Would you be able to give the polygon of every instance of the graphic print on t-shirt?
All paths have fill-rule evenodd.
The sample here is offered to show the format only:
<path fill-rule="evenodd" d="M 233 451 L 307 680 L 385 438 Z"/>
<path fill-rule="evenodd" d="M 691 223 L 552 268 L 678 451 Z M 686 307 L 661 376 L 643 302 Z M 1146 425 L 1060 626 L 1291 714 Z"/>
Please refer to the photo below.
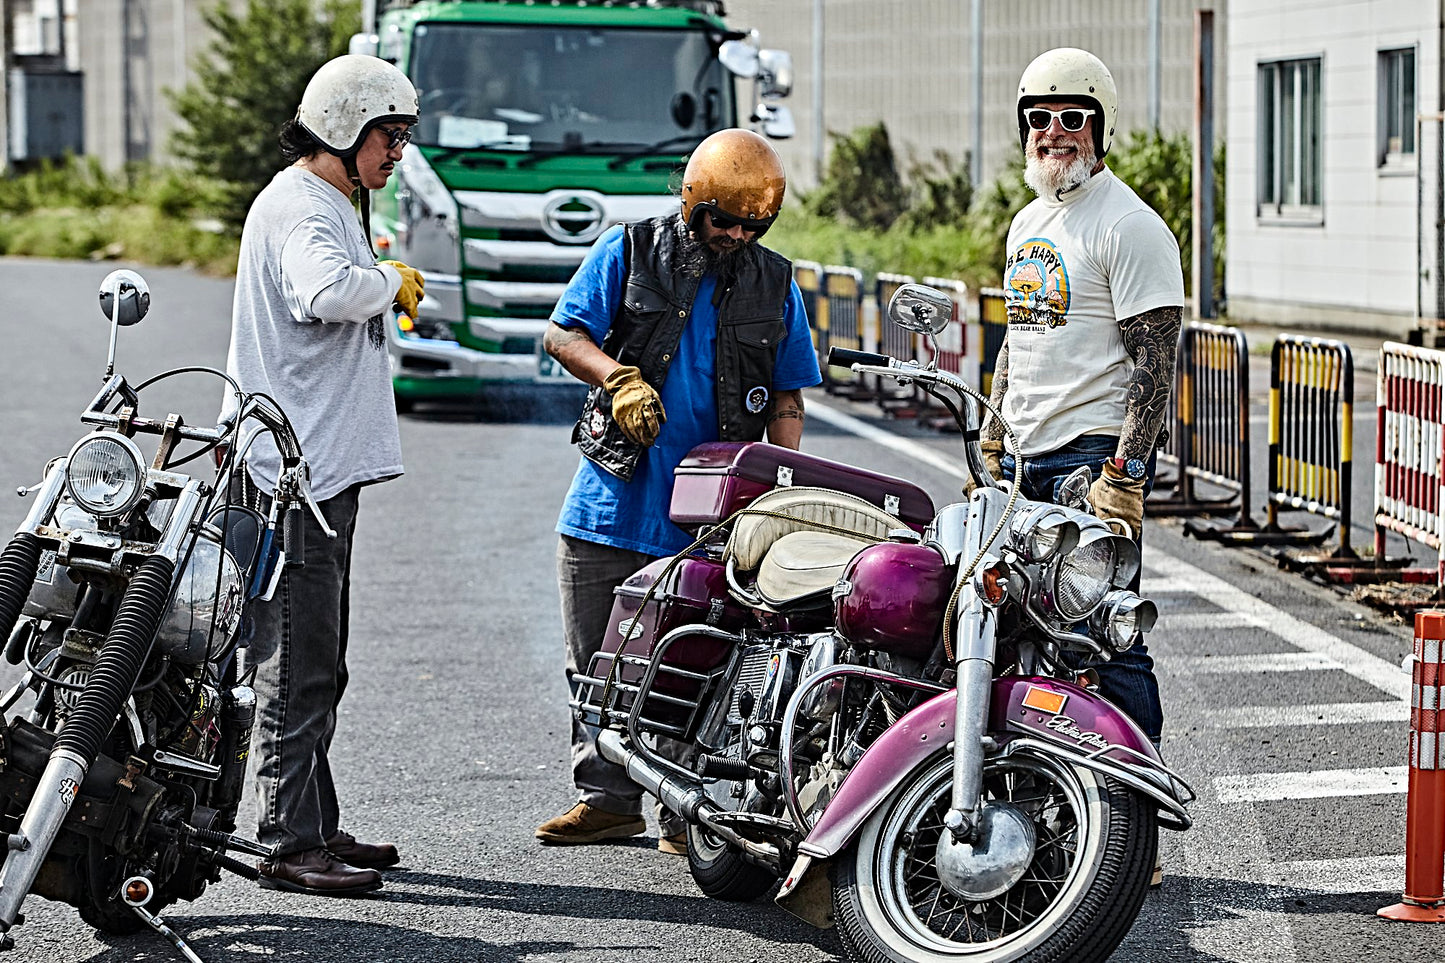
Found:
<path fill-rule="evenodd" d="M 1025 240 L 1007 260 L 1004 275 L 1004 285 L 1008 320 L 1011 330 L 1015 327 L 1038 330 L 1060 327 L 1066 323 L 1070 299 L 1070 286 L 1067 267 L 1053 243 L 1046 238 L 1035 237 Z"/>

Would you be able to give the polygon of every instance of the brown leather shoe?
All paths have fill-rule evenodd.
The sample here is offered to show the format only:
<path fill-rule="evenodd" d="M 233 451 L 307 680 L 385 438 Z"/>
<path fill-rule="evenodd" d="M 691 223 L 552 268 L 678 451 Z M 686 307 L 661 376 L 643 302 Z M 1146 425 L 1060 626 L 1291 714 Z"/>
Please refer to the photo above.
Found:
<path fill-rule="evenodd" d="M 536 838 L 546 844 L 561 845 L 593 843 L 607 839 L 631 837 L 643 833 L 646 829 L 646 823 L 640 815 L 628 815 L 611 813 L 579 802 L 571 810 L 540 825 L 535 832 Z"/>
<path fill-rule="evenodd" d="M 342 862 L 325 849 L 317 848 L 258 862 L 257 868 L 260 874 L 259 885 L 263 888 L 290 892 L 342 897 L 358 895 L 382 888 L 381 875 L 373 869 L 360 869 Z"/>
<path fill-rule="evenodd" d="M 675 834 L 660 836 L 657 845 L 659 851 L 667 854 L 684 856 L 688 855 L 688 835 L 686 830 Z"/>
<path fill-rule="evenodd" d="M 341 861 L 351 866 L 360 868 L 381 869 L 396 865 L 401 860 L 396 846 L 390 843 L 368 843 L 359 841 L 350 834 L 340 830 L 333 836 L 325 841 L 326 849 Z"/>

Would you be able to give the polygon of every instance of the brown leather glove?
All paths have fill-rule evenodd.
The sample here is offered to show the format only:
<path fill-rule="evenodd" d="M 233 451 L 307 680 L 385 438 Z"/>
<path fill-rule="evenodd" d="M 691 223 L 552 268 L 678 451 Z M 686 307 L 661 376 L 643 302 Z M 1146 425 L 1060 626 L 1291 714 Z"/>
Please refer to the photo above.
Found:
<path fill-rule="evenodd" d="M 414 319 L 418 317 L 419 303 L 423 295 L 425 281 L 421 272 L 399 261 L 393 260 L 384 260 L 378 263 L 392 267 L 401 275 L 402 283 L 394 298 L 394 303 L 409 317 Z"/>
<path fill-rule="evenodd" d="M 620 366 L 608 375 L 603 385 L 612 398 L 612 414 L 625 436 L 635 443 L 645 447 L 653 444 L 666 418 L 662 404 L 656 390 L 642 378 L 640 371 L 636 366 Z"/>
<path fill-rule="evenodd" d="M 1004 480 L 1002 461 L 1005 451 L 1003 442 L 999 440 L 984 440 L 980 445 L 987 468 L 995 480 L 1000 481 Z M 963 491 L 966 496 L 971 495 L 976 486 L 971 477 L 965 483 Z"/>
<path fill-rule="evenodd" d="M 1142 526 L 1144 494 L 1144 479 L 1131 479 L 1110 461 L 1105 461 L 1100 478 L 1093 482 L 1088 495 L 1088 500 L 1097 517 L 1119 519 L 1129 526 L 1130 536 L 1136 540 L 1140 537 Z"/>

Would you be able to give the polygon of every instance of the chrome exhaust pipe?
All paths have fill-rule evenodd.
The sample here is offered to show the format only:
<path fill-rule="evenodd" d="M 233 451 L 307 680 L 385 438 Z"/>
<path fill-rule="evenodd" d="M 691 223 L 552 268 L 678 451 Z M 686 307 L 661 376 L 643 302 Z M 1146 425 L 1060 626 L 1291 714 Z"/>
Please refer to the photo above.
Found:
<path fill-rule="evenodd" d="M 748 839 L 729 826 L 717 822 L 715 817 L 727 812 L 710 799 L 699 784 L 692 783 L 651 763 L 635 750 L 624 745 L 622 733 L 606 728 L 597 735 L 597 746 L 603 757 L 626 770 L 627 777 L 653 795 L 669 808 L 689 821 L 705 825 L 709 832 L 725 840 L 768 867 L 781 871 L 781 855 L 776 846 Z"/>

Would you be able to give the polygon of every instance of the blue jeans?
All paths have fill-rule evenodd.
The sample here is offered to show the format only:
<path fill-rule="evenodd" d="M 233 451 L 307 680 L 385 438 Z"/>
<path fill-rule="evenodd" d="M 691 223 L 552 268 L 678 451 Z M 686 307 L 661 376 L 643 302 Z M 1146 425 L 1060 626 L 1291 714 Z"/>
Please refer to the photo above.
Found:
<path fill-rule="evenodd" d="M 1082 660 L 1077 667 L 1093 669 L 1098 675 L 1100 692 L 1130 716 L 1157 746 L 1161 738 L 1163 719 L 1157 679 L 1153 671 L 1153 659 L 1141 640 L 1128 650 L 1108 660 L 1089 658 Z M 1115 454 L 1119 438 L 1105 435 L 1085 435 L 1054 451 L 1026 460 L 1024 473 L 1020 483 L 1022 496 L 1036 501 L 1057 502 L 1060 488 L 1068 475 L 1082 466 L 1089 466 L 1096 479 L 1100 475 L 1104 461 Z M 1156 465 L 1155 455 L 1151 453 L 1148 463 L 1145 487 L 1146 496 L 1152 488 Z M 1016 470 L 1015 459 L 1005 454 L 1002 463 L 1005 479 L 1013 481 Z M 1138 593 L 1141 577 L 1137 571 L 1129 587 Z M 1142 530 L 1140 549 L 1142 557 Z"/>

